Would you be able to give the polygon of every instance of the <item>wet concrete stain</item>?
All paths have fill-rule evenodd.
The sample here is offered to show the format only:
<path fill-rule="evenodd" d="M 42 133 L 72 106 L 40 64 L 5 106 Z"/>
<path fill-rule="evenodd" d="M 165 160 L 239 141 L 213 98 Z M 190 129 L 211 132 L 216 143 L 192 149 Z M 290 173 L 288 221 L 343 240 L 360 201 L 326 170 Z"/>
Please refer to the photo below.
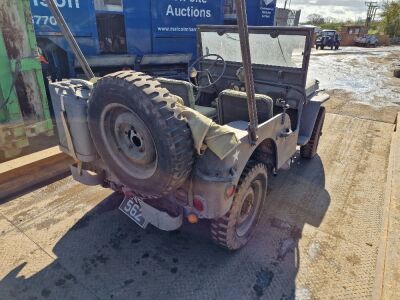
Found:
<path fill-rule="evenodd" d="M 82 269 L 86 275 L 87 275 L 91 274 L 92 270 L 92 269 L 97 268 L 99 264 L 105 265 L 109 260 L 109 257 L 106 256 L 100 252 L 100 254 L 96 254 L 91 257 L 85 257 L 83 258 L 83 262 Z"/>
<path fill-rule="evenodd" d="M 124 286 L 127 286 L 133 283 L 135 281 L 133 279 L 129 279 L 124 281 Z"/>
<path fill-rule="evenodd" d="M 281 240 L 277 255 L 277 259 L 281 261 L 284 260 L 287 255 L 288 254 L 294 251 L 295 248 L 297 243 L 296 244 L 296 240 L 292 238 L 289 239 Z"/>
<path fill-rule="evenodd" d="M 126 239 L 128 237 L 128 233 L 124 232 L 123 232 L 122 228 L 118 227 L 116 234 L 115 232 L 110 239 L 109 243 L 113 249 L 117 250 L 121 249 L 121 245 L 122 241 Z"/>
<path fill-rule="evenodd" d="M 66 282 L 67 281 L 63 279 L 59 279 L 55 281 L 55 285 L 57 286 L 61 286 L 65 284 Z"/>
<path fill-rule="evenodd" d="M 282 262 L 288 254 L 293 252 L 297 245 L 299 240 L 302 235 L 301 229 L 287 222 L 277 218 L 272 218 L 270 223 L 272 227 L 278 229 L 286 234 L 288 237 L 281 240 L 279 244 L 279 248 L 277 250 L 277 259 Z"/>
<path fill-rule="evenodd" d="M 110 258 L 103 256 L 105 255 L 96 255 L 95 258 L 97 261 L 103 264 L 107 264 L 106 263 L 109 259 Z"/>
<path fill-rule="evenodd" d="M 62 218 L 49 218 L 40 223 L 36 224 L 35 228 L 39 231 L 44 229 L 48 229 L 52 226 L 58 224 L 61 220 L 62 222 Z"/>
<path fill-rule="evenodd" d="M 339 55 L 341 59 L 338 59 L 338 55 L 313 55 L 310 62 L 309 75 L 321 81 L 321 88 L 330 90 L 335 89 L 339 89 L 347 92 L 354 93 L 359 101 L 369 104 L 384 106 L 390 104 L 392 100 L 397 100 L 399 95 L 397 87 L 397 83 L 394 79 L 391 70 L 393 61 L 398 54 L 398 49 L 388 52 L 379 50 L 368 53 L 363 53 L 366 55 L 360 55 L 360 50 L 356 50 L 357 52 Z M 328 65 L 332 68 L 330 72 L 325 71 Z"/>
<path fill-rule="evenodd" d="M 347 261 L 353 265 L 353 266 L 358 265 L 362 262 L 361 261 L 360 257 L 355 254 L 350 255 L 352 256 L 347 256 L 346 259 Z"/>
<path fill-rule="evenodd" d="M 152 254 L 152 259 L 160 264 L 167 262 L 166 261 L 166 260 L 158 254 L 157 253 L 153 255 Z"/>
<path fill-rule="evenodd" d="M 136 244 L 142 241 L 141 240 L 140 238 L 136 238 L 132 240 L 131 241 L 132 244 Z"/>
<path fill-rule="evenodd" d="M 318 241 L 314 241 L 310 246 L 308 250 L 308 255 L 311 260 L 316 260 L 321 249 L 321 246 L 319 242 Z"/>
<path fill-rule="evenodd" d="M 64 277 L 66 280 L 71 281 L 76 284 L 77 282 L 77 280 L 75 276 L 71 274 L 66 274 Z"/>
<path fill-rule="evenodd" d="M 271 285 L 272 282 L 274 277 L 274 273 L 268 269 L 265 268 L 258 272 L 256 276 L 256 282 L 253 286 L 253 289 L 257 297 L 262 297 L 267 288 Z"/>
<path fill-rule="evenodd" d="M 42 297 L 47 298 L 50 296 L 51 292 L 51 290 L 46 288 L 42 290 L 41 293 Z"/>

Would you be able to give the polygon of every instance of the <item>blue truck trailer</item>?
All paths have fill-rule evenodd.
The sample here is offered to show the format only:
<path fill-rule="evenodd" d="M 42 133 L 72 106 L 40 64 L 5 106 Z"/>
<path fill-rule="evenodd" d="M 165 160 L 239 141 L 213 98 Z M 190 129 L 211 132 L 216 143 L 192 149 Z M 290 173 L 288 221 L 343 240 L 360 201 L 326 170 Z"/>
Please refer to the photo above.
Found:
<path fill-rule="evenodd" d="M 188 63 L 196 57 L 196 27 L 200 24 L 214 24 L 235 23 L 235 0 L 55 0 L 93 70 L 99 75 L 126 68 L 144 71 L 157 76 L 178 77 L 186 77 Z M 59 29 L 56 21 L 49 11 L 45 0 L 30 0 L 34 25 L 40 49 L 44 52 L 49 64 L 49 72 L 53 80 L 75 76 L 80 73 L 80 68 Z M 276 0 L 248 0 L 247 8 L 250 25 L 273 25 L 275 12 Z"/>

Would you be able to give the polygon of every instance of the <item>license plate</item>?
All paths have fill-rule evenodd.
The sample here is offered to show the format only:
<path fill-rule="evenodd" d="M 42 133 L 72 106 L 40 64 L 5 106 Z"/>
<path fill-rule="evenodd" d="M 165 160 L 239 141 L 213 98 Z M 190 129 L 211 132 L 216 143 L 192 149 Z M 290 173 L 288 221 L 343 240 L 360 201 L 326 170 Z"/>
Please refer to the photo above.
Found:
<path fill-rule="evenodd" d="M 139 198 L 135 196 L 129 196 L 131 197 L 126 197 L 119 207 L 119 209 L 142 228 L 146 228 L 148 224 L 148 223 L 145 219 L 142 214 L 142 210 L 140 202 L 140 198 Z"/>

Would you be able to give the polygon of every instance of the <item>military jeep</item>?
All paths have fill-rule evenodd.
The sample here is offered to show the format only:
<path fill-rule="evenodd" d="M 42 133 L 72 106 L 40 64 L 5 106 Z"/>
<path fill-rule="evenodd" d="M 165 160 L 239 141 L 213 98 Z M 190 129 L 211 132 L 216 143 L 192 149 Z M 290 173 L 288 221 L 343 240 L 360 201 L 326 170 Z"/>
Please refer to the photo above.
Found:
<path fill-rule="evenodd" d="M 157 78 L 136 71 L 122 71 L 105 76 L 94 83 L 74 79 L 51 84 L 51 92 L 57 119 L 61 149 L 77 161 L 71 168 L 73 177 L 82 184 L 104 186 L 124 194 L 125 198 L 120 207 L 121 211 L 143 228 L 151 224 L 163 230 L 177 230 L 186 217 L 191 224 L 201 219 L 210 219 L 211 236 L 216 243 L 230 250 L 240 249 L 248 242 L 260 217 L 267 195 L 268 177 L 282 169 L 288 169 L 299 147 L 301 156 L 311 160 L 316 154 L 326 111 L 320 105 L 330 97 L 319 91 L 318 81 L 307 78 L 312 42 L 313 28 L 247 27 L 244 16 L 238 26 L 199 26 L 198 31 L 198 58 L 189 68 L 187 81 Z M 205 143 L 196 151 L 194 141 L 200 137 L 196 127 L 179 113 L 186 110 L 216 131 L 202 138 Z M 234 143 L 219 143 L 220 132 L 230 134 Z M 218 155 L 218 150 L 226 145 L 230 147 L 224 156 Z"/>

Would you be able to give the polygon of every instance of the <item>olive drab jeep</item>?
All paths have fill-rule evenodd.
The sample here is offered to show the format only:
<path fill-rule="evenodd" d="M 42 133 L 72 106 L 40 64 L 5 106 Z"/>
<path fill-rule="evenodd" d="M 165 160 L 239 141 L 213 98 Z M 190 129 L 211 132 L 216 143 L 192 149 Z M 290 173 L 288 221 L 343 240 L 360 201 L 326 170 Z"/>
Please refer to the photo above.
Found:
<path fill-rule="evenodd" d="M 185 218 L 194 223 L 199 219 L 210 219 L 211 236 L 216 243 L 230 250 L 240 249 L 248 242 L 260 217 L 267 195 L 269 175 L 289 167 L 299 145 L 302 158 L 311 159 L 316 155 L 326 110 L 320 105 L 330 97 L 319 91 L 319 82 L 307 76 L 312 44 L 313 28 L 247 27 L 245 14 L 238 9 L 238 26 L 198 26 L 198 58 L 189 68 L 187 81 L 153 77 L 136 71 L 120 71 L 100 78 L 94 83 L 73 79 L 51 84 L 52 99 L 56 114 L 61 149 L 75 159 L 76 163 L 71 166 L 72 175 L 79 182 L 89 185 L 101 185 L 126 195 L 119 209 L 144 229 L 149 223 L 163 230 L 177 230 Z"/>

